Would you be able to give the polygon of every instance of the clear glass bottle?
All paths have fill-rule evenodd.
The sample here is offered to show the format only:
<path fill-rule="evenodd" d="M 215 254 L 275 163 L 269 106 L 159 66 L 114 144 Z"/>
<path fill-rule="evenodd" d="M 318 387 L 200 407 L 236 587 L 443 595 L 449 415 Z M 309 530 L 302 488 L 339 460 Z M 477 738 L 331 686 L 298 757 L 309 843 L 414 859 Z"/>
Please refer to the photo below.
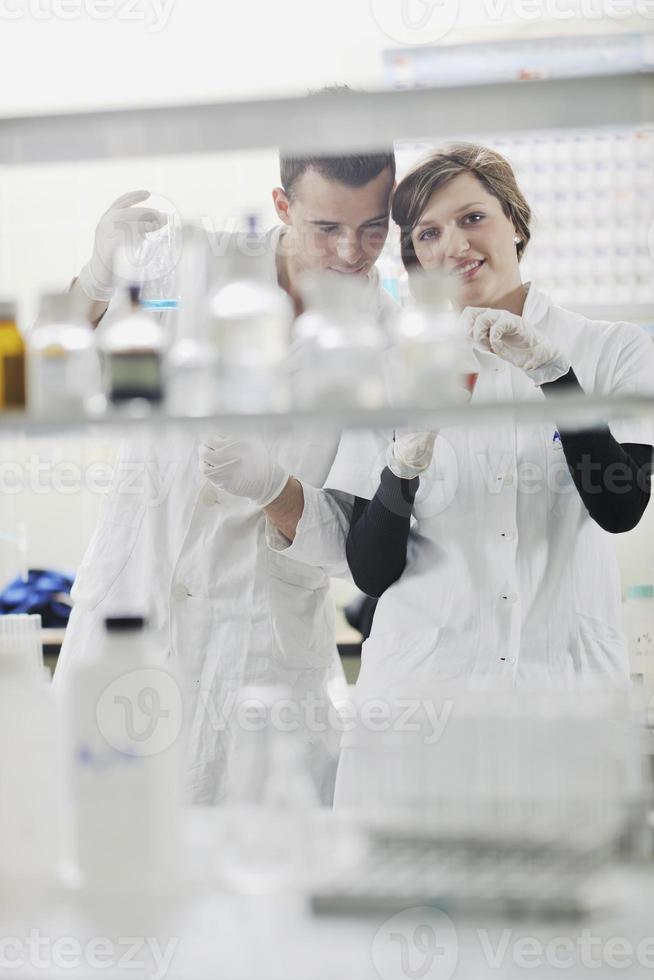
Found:
<path fill-rule="evenodd" d="M 305 311 L 296 321 L 295 340 L 303 349 L 302 368 L 295 372 L 292 381 L 294 403 L 299 409 L 336 408 L 376 409 L 384 404 L 382 358 L 387 339 L 379 324 L 376 288 L 365 277 L 340 275 L 334 272 L 306 275 L 300 285 Z"/>
<path fill-rule="evenodd" d="M 123 247 L 123 277 L 117 284 L 127 288 L 131 283 L 140 285 L 140 297 L 143 308 L 156 313 L 163 313 L 177 308 L 178 292 L 176 286 L 176 270 L 181 252 L 181 218 L 173 202 L 158 194 L 150 194 L 145 205 L 166 221 L 162 227 L 148 233 L 137 243 Z"/>
<path fill-rule="evenodd" d="M 30 411 L 37 415 L 84 413 L 90 399 L 98 395 L 101 389 L 99 360 L 92 329 L 85 316 L 83 297 L 77 291 L 65 294 L 51 293 L 42 296 L 39 316 L 27 339 L 28 387 L 28 402 Z"/>
<path fill-rule="evenodd" d="M 479 372 L 479 364 L 471 346 L 461 332 L 459 325 L 459 316 L 453 307 L 456 296 L 452 281 L 438 273 L 415 272 L 411 275 L 410 284 L 412 303 L 398 310 L 391 327 L 394 344 L 387 357 L 387 378 L 390 396 L 394 404 L 429 408 L 469 398 L 474 390 Z"/>
<path fill-rule="evenodd" d="M 16 308 L 14 303 L 6 301 L 0 301 L 0 411 L 25 409 L 26 400 L 25 369 L 25 346 L 16 321 Z"/>
<path fill-rule="evenodd" d="M 136 400 L 157 404 L 162 401 L 164 390 L 163 382 L 164 334 L 161 326 L 156 318 L 141 309 L 139 299 L 139 286 L 131 286 L 127 291 L 127 297 L 120 313 L 106 323 L 102 321 L 97 331 L 98 341 L 102 362 L 103 384 L 107 399 L 115 406 Z"/>
<path fill-rule="evenodd" d="M 265 893 L 301 887 L 312 864 L 316 846 L 315 835 L 320 809 L 316 790 L 306 765 L 300 732 L 289 730 L 287 715 L 289 706 L 293 704 L 290 689 L 280 686 L 242 687 L 236 714 L 238 727 L 235 748 L 231 761 L 223 830 L 224 851 L 221 860 L 223 872 L 240 890 Z"/>
<path fill-rule="evenodd" d="M 288 349 L 293 313 L 291 300 L 270 276 L 271 260 L 266 250 L 271 247 L 264 238 L 252 243 L 247 236 L 241 236 L 239 247 L 226 260 L 227 278 L 223 285 L 219 286 L 210 300 L 210 338 L 217 355 L 217 397 L 219 410 L 230 412 L 254 412 L 279 411 L 287 408 L 288 400 L 281 368 Z"/>

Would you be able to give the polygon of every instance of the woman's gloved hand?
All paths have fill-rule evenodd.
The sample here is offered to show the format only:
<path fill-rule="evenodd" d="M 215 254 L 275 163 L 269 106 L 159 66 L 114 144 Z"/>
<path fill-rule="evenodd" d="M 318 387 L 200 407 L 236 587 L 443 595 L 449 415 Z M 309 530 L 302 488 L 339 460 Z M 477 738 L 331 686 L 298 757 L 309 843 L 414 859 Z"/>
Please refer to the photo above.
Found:
<path fill-rule="evenodd" d="M 386 462 L 389 469 L 400 479 L 412 479 L 418 476 L 428 468 L 432 459 L 435 441 L 438 434 L 438 430 L 423 432 L 412 432 L 404 434 L 397 434 L 393 442 L 389 445 L 386 455 Z"/>
<path fill-rule="evenodd" d="M 267 506 L 280 495 L 289 479 L 289 473 L 278 463 L 272 459 L 264 443 L 255 438 L 218 437 L 217 435 L 199 446 L 200 470 L 209 482 L 216 488 L 237 496 L 248 498 L 262 508 Z"/>
<path fill-rule="evenodd" d="M 493 353 L 514 366 L 523 370 L 537 386 L 553 381 L 567 374 L 571 367 L 569 359 L 548 337 L 532 328 L 523 318 L 503 310 L 465 307 L 461 319 L 462 325 L 469 339 L 481 350 Z"/>
<path fill-rule="evenodd" d="M 113 271 L 113 260 L 115 249 L 121 245 L 129 247 L 130 251 L 137 251 L 148 233 L 159 230 L 165 226 L 167 219 L 166 214 L 151 208 L 133 206 L 144 201 L 151 195 L 148 190 L 137 190 L 125 194 L 115 200 L 99 220 L 95 233 L 93 251 L 90 259 L 80 272 L 78 279 L 79 284 L 89 298 L 101 302 L 110 302 L 114 292 Z"/>

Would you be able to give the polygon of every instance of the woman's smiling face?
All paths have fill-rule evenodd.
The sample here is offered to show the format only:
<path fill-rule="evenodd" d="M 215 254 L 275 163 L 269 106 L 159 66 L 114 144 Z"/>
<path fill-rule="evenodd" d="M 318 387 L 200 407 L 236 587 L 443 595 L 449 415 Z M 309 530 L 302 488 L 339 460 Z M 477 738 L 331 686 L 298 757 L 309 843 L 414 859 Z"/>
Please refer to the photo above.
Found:
<path fill-rule="evenodd" d="M 412 241 L 420 267 L 429 270 L 438 269 L 455 278 L 458 286 L 460 307 L 497 307 L 503 298 L 520 286 L 521 279 L 515 239 L 517 233 L 511 222 L 505 215 L 499 200 L 487 191 L 482 183 L 470 173 L 464 173 L 456 176 L 435 191 L 412 233 Z"/>

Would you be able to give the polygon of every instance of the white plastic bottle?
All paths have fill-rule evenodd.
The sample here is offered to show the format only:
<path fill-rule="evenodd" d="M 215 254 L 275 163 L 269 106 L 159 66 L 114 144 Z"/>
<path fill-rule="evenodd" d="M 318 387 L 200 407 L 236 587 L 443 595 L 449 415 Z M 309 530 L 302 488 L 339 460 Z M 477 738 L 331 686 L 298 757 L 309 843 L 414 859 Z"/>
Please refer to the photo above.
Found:
<path fill-rule="evenodd" d="M 175 674 L 151 637 L 141 616 L 107 618 L 104 643 L 97 655 L 80 665 L 71 677 L 67 693 L 69 728 L 67 747 L 71 772 L 71 791 L 76 859 L 85 886 L 94 893 L 166 892 L 175 886 L 179 857 L 179 825 L 181 805 L 181 773 L 183 713 L 182 696 Z"/>
<path fill-rule="evenodd" d="M 0 648 L 0 880 L 12 882 L 12 889 L 41 885 L 47 888 L 53 883 L 59 870 L 61 837 L 60 828 L 61 777 L 57 707 L 52 688 L 42 668 L 38 670 L 30 649 L 11 649 L 4 638 Z"/>
<path fill-rule="evenodd" d="M 85 316 L 83 298 L 76 291 L 65 294 L 49 293 L 42 297 L 39 316 L 27 339 L 27 358 L 28 404 L 31 412 L 39 416 L 58 414 L 79 414 L 84 412 L 90 400 L 100 392 L 100 366 L 92 329 Z"/>

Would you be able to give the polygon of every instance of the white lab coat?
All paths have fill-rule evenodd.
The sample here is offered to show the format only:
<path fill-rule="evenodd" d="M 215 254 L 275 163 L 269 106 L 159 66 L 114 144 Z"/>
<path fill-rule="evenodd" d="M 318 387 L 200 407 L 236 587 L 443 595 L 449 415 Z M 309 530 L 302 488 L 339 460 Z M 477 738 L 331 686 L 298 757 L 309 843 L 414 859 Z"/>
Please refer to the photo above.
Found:
<path fill-rule="evenodd" d="M 150 624 L 178 663 L 187 692 L 187 789 L 190 803 L 222 802 L 230 792 L 230 764 L 239 738 L 235 699 L 242 685 L 285 684 L 296 703 L 321 702 L 326 713 L 329 681 L 342 674 L 335 641 L 333 608 L 326 571 L 294 561 L 266 546 L 267 524 L 263 511 L 247 500 L 218 492 L 203 480 L 198 467 L 198 434 L 153 430 L 155 441 L 133 440 L 121 451 L 115 488 L 104 501 L 99 523 L 77 574 L 73 590 L 74 606 L 54 678 L 61 684 L 74 664 L 89 655 L 100 641 L 104 616 L 135 607 L 150 609 Z M 336 454 L 339 432 L 301 428 L 280 433 L 259 432 L 278 461 L 307 485 L 322 486 Z M 338 746 L 323 725 L 311 722 L 316 711 L 297 712 L 311 772 L 323 803 L 331 801 Z M 275 247 L 279 230 L 270 235 L 273 247 L 267 251 L 267 275 L 276 284 Z M 393 303 L 380 289 L 380 304 Z M 295 350 L 293 364 L 296 370 L 302 362 Z"/>
<path fill-rule="evenodd" d="M 444 427 L 438 435 L 432 463 L 417 494 L 404 574 L 380 597 L 370 637 L 363 646 L 362 666 L 355 694 L 357 712 L 376 699 L 396 707 L 401 699 L 450 685 L 555 686 L 589 680 L 628 682 L 629 664 L 622 627 L 619 571 L 611 537 L 590 518 L 571 479 L 553 418 L 549 424 L 529 425 L 510 420 L 477 427 Z M 593 321 L 553 306 L 543 292 L 530 288 L 523 316 L 565 350 L 586 393 L 654 394 L 654 346 L 642 329 L 630 324 Z M 345 432 L 325 487 L 370 499 L 376 490 L 391 432 L 365 433 Z M 331 504 L 333 520 L 327 520 L 329 496 L 308 490 L 304 517 L 288 555 L 315 562 L 321 554 L 335 560 L 347 529 L 347 496 Z M 480 371 L 474 401 L 537 400 L 545 397 L 522 372 L 489 353 L 478 353 Z M 361 739 L 369 745 L 369 733 L 358 728 L 345 736 L 337 786 L 338 802 L 359 801 L 369 757 L 353 751 Z M 610 422 L 617 441 L 654 444 L 651 419 Z"/>

